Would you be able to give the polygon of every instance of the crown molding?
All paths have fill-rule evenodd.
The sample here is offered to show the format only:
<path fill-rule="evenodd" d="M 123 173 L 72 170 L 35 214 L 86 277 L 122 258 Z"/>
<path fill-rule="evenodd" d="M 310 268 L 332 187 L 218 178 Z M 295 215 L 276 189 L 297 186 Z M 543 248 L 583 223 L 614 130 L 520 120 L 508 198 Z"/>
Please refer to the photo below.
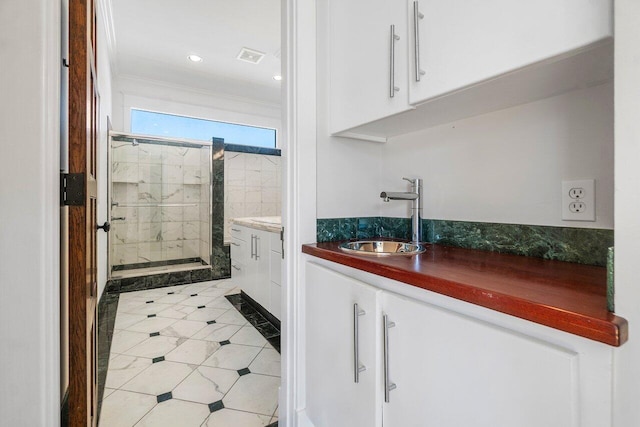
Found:
<path fill-rule="evenodd" d="M 98 0 L 100 16 L 101 16 L 103 21 L 106 35 L 106 42 L 111 70 L 112 75 L 118 75 L 117 50 L 117 46 L 115 32 L 115 28 L 113 19 L 112 0 Z"/>
<path fill-rule="evenodd" d="M 208 96 L 223 99 L 234 102 L 250 104 L 266 108 L 280 110 L 281 105 L 278 103 L 238 96 L 228 94 L 191 86 L 188 86 L 161 80 L 157 80 L 129 74 L 118 74 L 114 87 L 121 91 L 123 83 L 128 81 L 158 86 L 174 90 Z M 139 93 L 129 92 L 132 94 L 137 94 L 143 96 L 148 96 L 143 93 Z"/>

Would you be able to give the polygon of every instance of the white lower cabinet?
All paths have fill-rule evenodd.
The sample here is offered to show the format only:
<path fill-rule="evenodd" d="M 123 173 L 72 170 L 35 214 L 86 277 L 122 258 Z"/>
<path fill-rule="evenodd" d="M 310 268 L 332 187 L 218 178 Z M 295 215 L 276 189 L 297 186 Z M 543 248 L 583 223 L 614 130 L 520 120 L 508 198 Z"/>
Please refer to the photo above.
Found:
<path fill-rule="evenodd" d="M 380 386 L 380 337 L 377 332 L 380 319 L 377 295 L 379 291 L 370 286 L 313 264 L 308 264 L 306 276 L 306 344 L 307 370 L 306 374 L 307 392 L 307 414 L 315 426 L 348 427 L 372 427 L 381 425 Z M 356 360 L 364 369 L 356 382 L 356 370 L 354 364 Z M 355 303 L 359 315 L 354 311 Z M 356 329 L 358 337 L 355 341 Z"/>
<path fill-rule="evenodd" d="M 383 405 L 383 426 L 427 426 L 450 427 L 468 426 L 505 427 L 563 427 L 576 425 L 574 402 L 578 399 L 578 389 L 573 386 L 578 360 L 576 354 L 471 319 L 387 293 L 382 293 L 382 311 L 395 326 L 388 329 L 388 379 L 397 386 L 389 392 L 389 401 Z"/>
<path fill-rule="evenodd" d="M 280 319 L 280 279 L 281 245 L 279 233 L 251 228 L 234 224 L 232 228 L 231 255 L 232 278 L 236 284 L 249 296 L 277 318 Z"/>
<path fill-rule="evenodd" d="M 557 331 L 552 331 L 553 342 L 496 324 L 383 290 L 314 263 L 306 265 L 306 390 L 307 416 L 315 427 L 363 426 L 372 427 L 541 427 L 602 427 L 611 425 L 611 352 L 608 346 L 573 336 L 567 336 L 565 345 L 555 340 Z M 355 351 L 357 347 L 359 363 L 367 367 L 360 375 L 360 382 L 355 382 Z M 355 328 L 353 303 L 364 311 Z M 508 321 L 513 318 L 497 313 Z M 388 343 L 384 338 L 386 328 Z"/>

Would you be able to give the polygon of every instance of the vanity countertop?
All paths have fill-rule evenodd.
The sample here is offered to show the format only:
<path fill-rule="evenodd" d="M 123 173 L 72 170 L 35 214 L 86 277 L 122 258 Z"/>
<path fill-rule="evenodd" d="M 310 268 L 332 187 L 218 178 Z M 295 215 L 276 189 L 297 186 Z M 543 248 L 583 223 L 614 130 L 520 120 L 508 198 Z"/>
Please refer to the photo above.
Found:
<path fill-rule="evenodd" d="M 281 216 L 271 216 L 269 217 L 256 217 L 234 218 L 232 220 L 233 223 L 239 225 L 261 230 L 272 232 L 277 232 L 277 233 L 281 231 Z"/>
<path fill-rule="evenodd" d="M 400 256 L 382 257 L 345 253 L 339 249 L 340 242 L 322 243 L 303 245 L 302 249 L 304 253 L 471 303 L 614 346 L 619 346 L 628 340 L 627 320 L 607 311 L 606 280 L 606 268 L 544 259 L 430 244 L 425 244 L 426 253 L 407 257 Z"/>

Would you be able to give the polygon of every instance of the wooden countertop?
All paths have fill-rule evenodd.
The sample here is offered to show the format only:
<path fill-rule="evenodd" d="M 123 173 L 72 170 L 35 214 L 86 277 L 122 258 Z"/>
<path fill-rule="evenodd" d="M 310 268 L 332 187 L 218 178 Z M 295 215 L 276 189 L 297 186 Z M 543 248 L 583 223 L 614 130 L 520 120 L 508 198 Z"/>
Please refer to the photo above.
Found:
<path fill-rule="evenodd" d="M 382 257 L 348 254 L 339 249 L 340 241 L 305 245 L 301 248 L 304 253 L 398 281 L 574 334 L 618 347 L 628 340 L 628 325 L 626 320 L 608 311 L 606 300 L 606 268 L 558 261 L 437 245 L 426 244 L 426 253 L 409 257 L 398 256 Z"/>

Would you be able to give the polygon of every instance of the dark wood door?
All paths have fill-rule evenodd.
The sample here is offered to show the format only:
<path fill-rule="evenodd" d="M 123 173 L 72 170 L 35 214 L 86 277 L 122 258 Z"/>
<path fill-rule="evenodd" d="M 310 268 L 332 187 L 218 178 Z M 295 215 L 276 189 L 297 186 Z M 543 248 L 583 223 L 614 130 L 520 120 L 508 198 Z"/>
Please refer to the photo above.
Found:
<path fill-rule="evenodd" d="M 69 172 L 84 182 L 84 202 L 69 207 L 69 422 L 70 426 L 95 426 L 97 422 L 97 366 L 96 362 L 97 294 L 97 252 L 96 247 L 97 169 L 96 152 L 98 139 L 99 99 L 97 88 L 96 12 L 94 0 L 69 0 Z"/>

